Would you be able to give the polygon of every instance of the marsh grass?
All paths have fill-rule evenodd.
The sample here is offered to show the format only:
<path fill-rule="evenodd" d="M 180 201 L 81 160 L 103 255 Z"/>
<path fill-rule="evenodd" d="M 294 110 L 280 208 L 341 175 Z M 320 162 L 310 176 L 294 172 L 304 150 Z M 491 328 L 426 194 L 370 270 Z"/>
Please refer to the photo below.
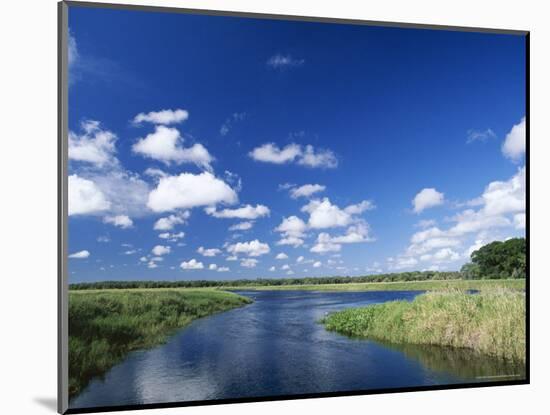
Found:
<path fill-rule="evenodd" d="M 140 289 L 136 290 L 107 290 L 69 291 L 69 392 L 71 397 L 80 392 L 92 378 L 104 375 L 108 369 L 120 361 L 132 350 L 147 348 L 163 343 L 174 330 L 185 326 L 195 319 L 244 305 L 252 301 L 248 299 L 232 293 L 212 290 L 174 289 Z"/>
<path fill-rule="evenodd" d="M 481 290 L 499 288 L 507 288 L 517 290 L 525 290 L 525 279 L 476 280 L 453 279 L 452 280 L 401 281 L 389 282 L 345 283 L 347 284 L 311 284 L 272 286 L 253 285 L 247 286 L 238 286 L 224 287 L 225 290 L 253 290 L 257 291 L 270 290 L 295 290 L 318 291 L 422 291 L 454 289 L 467 290 Z"/>
<path fill-rule="evenodd" d="M 359 308 L 349 309 L 334 313 L 322 320 L 328 330 L 355 337 L 369 338 L 396 343 L 422 344 L 466 348 L 488 355 L 525 363 L 526 345 L 526 329 L 525 294 L 520 291 L 515 291 L 503 288 L 480 291 L 476 294 L 469 294 L 460 290 L 436 291 L 420 295 L 411 302 L 403 301 L 396 301 Z"/>

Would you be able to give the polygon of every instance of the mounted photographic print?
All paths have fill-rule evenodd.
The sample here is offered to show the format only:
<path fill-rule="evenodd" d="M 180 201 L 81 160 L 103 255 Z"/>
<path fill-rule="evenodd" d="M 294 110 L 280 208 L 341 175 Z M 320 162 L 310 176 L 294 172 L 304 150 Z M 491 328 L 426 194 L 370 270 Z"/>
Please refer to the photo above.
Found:
<path fill-rule="evenodd" d="M 520 384 L 529 383 L 528 334 L 529 274 L 528 157 L 529 113 L 528 99 L 529 32 L 89 3 L 59 3 L 59 413 L 71 413 Z"/>

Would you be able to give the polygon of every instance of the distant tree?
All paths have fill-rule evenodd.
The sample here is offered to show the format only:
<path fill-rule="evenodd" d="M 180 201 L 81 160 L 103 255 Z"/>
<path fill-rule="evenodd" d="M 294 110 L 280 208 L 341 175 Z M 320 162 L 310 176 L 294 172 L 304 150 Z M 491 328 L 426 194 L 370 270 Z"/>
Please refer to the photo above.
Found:
<path fill-rule="evenodd" d="M 526 278 L 526 242 L 525 238 L 513 238 L 503 242 L 497 241 L 488 244 L 475 251 L 471 255 L 472 265 L 466 268 L 465 272 L 477 272 L 481 278 L 499 279 L 504 278 Z"/>
<path fill-rule="evenodd" d="M 470 262 L 463 265 L 460 271 L 464 279 L 480 279 L 481 277 L 479 266 L 479 265 Z"/>

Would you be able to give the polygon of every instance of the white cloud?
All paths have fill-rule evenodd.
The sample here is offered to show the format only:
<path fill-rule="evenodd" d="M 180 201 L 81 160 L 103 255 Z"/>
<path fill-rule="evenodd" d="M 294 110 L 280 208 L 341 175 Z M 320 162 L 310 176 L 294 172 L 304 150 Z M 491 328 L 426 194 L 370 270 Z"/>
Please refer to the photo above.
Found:
<path fill-rule="evenodd" d="M 415 224 L 415 227 L 423 228 L 427 228 L 435 226 L 437 222 L 434 220 L 421 220 Z"/>
<path fill-rule="evenodd" d="M 310 145 L 303 147 L 295 143 L 288 144 L 283 148 L 279 148 L 275 143 L 266 143 L 252 150 L 248 155 L 256 161 L 278 164 L 283 164 L 296 161 L 300 165 L 315 168 L 333 168 L 337 167 L 338 163 L 337 159 L 333 152 L 327 149 L 316 149 Z"/>
<path fill-rule="evenodd" d="M 508 133 L 502 146 L 502 151 L 505 156 L 515 162 L 519 162 L 525 153 L 526 149 L 526 120 L 524 116 L 519 123 L 513 126 L 509 133 Z"/>
<path fill-rule="evenodd" d="M 276 259 L 281 260 L 288 259 L 288 255 L 285 255 L 287 254 L 280 252 L 282 253 L 277 254 L 275 258 Z"/>
<path fill-rule="evenodd" d="M 291 267 L 287 264 L 286 264 L 282 266 L 281 269 L 282 270 L 289 270 L 290 268 Z"/>
<path fill-rule="evenodd" d="M 208 269 L 211 270 L 216 270 L 218 269 L 217 264 L 210 264 Z"/>
<path fill-rule="evenodd" d="M 203 263 L 201 262 L 196 261 L 195 259 L 191 259 L 190 261 L 186 262 L 185 261 L 180 264 L 180 267 L 185 270 L 192 270 L 203 269 L 204 267 Z"/>
<path fill-rule="evenodd" d="M 117 168 L 98 174 L 91 173 L 87 179 L 92 180 L 106 197 L 110 204 L 109 213 L 112 215 L 126 215 L 132 217 L 140 217 L 150 213 L 146 205 L 147 199 L 150 189 L 149 185 L 136 174 Z"/>
<path fill-rule="evenodd" d="M 252 241 L 246 242 L 240 242 L 227 246 L 227 251 L 231 254 L 235 255 L 242 254 L 249 256 L 255 257 L 260 256 L 266 254 L 270 252 L 270 248 L 267 243 L 263 243 L 256 239 Z"/>
<path fill-rule="evenodd" d="M 298 164 L 303 165 L 314 168 L 320 167 L 321 168 L 333 168 L 337 167 L 338 163 L 337 159 L 333 152 L 329 150 L 325 149 L 321 149 L 315 150 L 312 145 L 307 145 L 304 150 L 301 156 L 298 160 Z"/>
<path fill-rule="evenodd" d="M 207 207 L 205 210 L 206 213 L 217 218 L 227 218 L 250 219 L 248 220 L 256 219 L 260 217 L 269 216 L 270 212 L 269 208 L 263 205 L 257 204 L 259 205 L 253 206 L 248 204 L 242 207 L 233 209 L 226 208 L 218 212 L 215 207 Z"/>
<path fill-rule="evenodd" d="M 516 229 L 525 229 L 526 225 L 526 217 L 525 213 L 519 213 L 514 215 L 514 225 Z"/>
<path fill-rule="evenodd" d="M 315 193 L 324 191 L 327 187 L 322 185 L 316 184 L 307 184 L 296 188 L 292 188 L 290 191 L 290 196 L 295 199 L 301 197 L 308 197 L 314 194 Z"/>
<path fill-rule="evenodd" d="M 295 143 L 289 144 L 280 150 L 274 143 L 267 143 L 252 150 L 249 154 L 254 160 L 259 161 L 278 164 L 282 164 L 293 161 L 302 153 L 301 147 Z"/>
<path fill-rule="evenodd" d="M 85 259 L 89 257 L 90 256 L 90 252 L 86 250 L 82 250 L 80 251 L 79 251 L 69 255 L 68 257 L 70 258 L 77 259 Z"/>
<path fill-rule="evenodd" d="M 344 209 L 345 212 L 352 215 L 360 214 L 368 210 L 371 210 L 375 208 L 375 206 L 372 202 L 368 200 L 365 200 L 357 204 L 350 205 L 345 208 Z"/>
<path fill-rule="evenodd" d="M 467 133 L 467 143 L 471 143 L 477 141 L 482 141 L 482 142 L 486 141 L 491 138 L 496 138 L 496 135 L 492 129 L 488 128 L 485 130 L 469 130 Z"/>
<path fill-rule="evenodd" d="M 351 205 L 341 210 L 337 205 L 333 205 L 328 198 L 325 197 L 321 200 L 312 200 L 300 210 L 307 212 L 310 216 L 308 222 L 309 227 L 315 229 L 323 229 L 327 228 L 347 226 L 356 220 L 352 216 L 352 215 L 361 213 L 368 209 L 372 209 L 373 205 L 372 202 L 366 200 L 358 204 Z"/>
<path fill-rule="evenodd" d="M 250 268 L 255 268 L 259 261 L 257 259 L 249 258 L 244 258 L 246 259 L 242 259 L 240 265 L 243 267 Z"/>
<path fill-rule="evenodd" d="M 418 260 L 412 257 L 399 257 L 396 259 L 390 258 L 388 259 L 389 267 L 392 270 L 401 270 L 406 268 L 410 268 L 415 266 L 418 264 Z"/>
<path fill-rule="evenodd" d="M 103 218 L 104 223 L 112 224 L 112 225 L 125 229 L 129 228 L 133 226 L 133 222 L 131 218 L 130 218 L 126 215 L 117 215 L 115 216 L 107 216 Z"/>
<path fill-rule="evenodd" d="M 459 260 L 462 257 L 458 253 L 454 251 L 450 248 L 442 248 L 431 254 L 424 254 L 419 258 L 423 261 L 432 261 L 436 263 L 447 262 L 451 262 Z"/>
<path fill-rule="evenodd" d="M 303 262 L 305 258 L 303 256 L 299 256 L 296 261 L 298 263 L 299 263 Z"/>
<path fill-rule="evenodd" d="M 232 256 L 227 256 L 226 259 L 228 261 L 237 261 L 238 259 L 239 258 L 235 255 L 230 255 Z"/>
<path fill-rule="evenodd" d="M 218 267 L 217 272 L 228 272 L 231 270 L 227 267 Z"/>
<path fill-rule="evenodd" d="M 69 176 L 68 181 L 68 212 L 69 216 L 76 215 L 97 214 L 108 210 L 112 206 L 104 194 L 92 180 L 82 178 L 75 174 Z"/>
<path fill-rule="evenodd" d="M 276 271 L 276 267 L 274 266 L 273 266 L 269 268 L 269 271 L 272 272 Z"/>
<path fill-rule="evenodd" d="M 518 173 L 509 180 L 505 182 L 499 181 L 495 181 L 489 184 L 485 190 L 482 196 L 484 203 L 484 212 L 489 215 L 495 215 L 523 211 L 525 210 L 525 198 L 526 193 L 525 188 L 526 182 L 525 171 L 525 167 L 518 169 Z"/>
<path fill-rule="evenodd" d="M 80 135 L 74 132 L 70 131 L 68 141 L 68 151 L 69 159 L 77 161 L 90 163 L 98 167 L 103 167 L 107 165 L 116 165 L 118 162 L 114 155 L 116 151 L 115 144 L 117 136 L 110 131 L 101 128 L 99 121 L 86 120 L 81 123 L 82 134 Z"/>
<path fill-rule="evenodd" d="M 358 223 L 349 227 L 344 235 L 335 236 L 331 236 L 327 233 L 324 232 L 319 234 L 315 245 L 310 250 L 311 252 L 323 254 L 329 252 L 340 252 L 342 244 L 347 244 L 369 242 L 373 240 L 368 234 L 369 230 L 368 225 L 364 222 L 358 222 Z"/>
<path fill-rule="evenodd" d="M 245 112 L 236 112 L 231 115 L 231 116 L 227 118 L 220 128 L 220 135 L 224 136 L 227 135 L 235 123 L 241 121 L 245 119 L 247 115 Z"/>
<path fill-rule="evenodd" d="M 294 275 L 295 274 L 294 271 L 290 270 L 285 273 L 288 275 Z"/>
<path fill-rule="evenodd" d="M 414 209 L 414 213 L 419 213 L 428 208 L 434 207 L 440 205 L 444 203 L 444 194 L 439 192 L 433 188 L 423 188 L 415 197 L 412 202 Z"/>
<path fill-rule="evenodd" d="M 157 263 L 153 261 L 150 261 L 147 265 L 148 268 L 150 269 L 154 269 L 158 267 Z"/>
<path fill-rule="evenodd" d="M 218 203 L 222 203 L 235 204 L 238 200 L 237 195 L 233 189 L 209 172 L 204 172 L 197 175 L 189 173 L 183 173 L 177 176 L 168 176 L 160 179 L 157 187 L 149 194 L 148 199 L 147 206 L 155 212 L 159 212 L 168 211 L 180 208 L 190 208 L 200 206 L 212 206 Z"/>
<path fill-rule="evenodd" d="M 164 217 L 157 220 L 154 225 L 154 230 L 164 231 L 173 229 L 177 225 L 184 224 L 190 216 L 190 211 L 185 211 L 180 213 L 169 215 L 168 217 Z"/>
<path fill-rule="evenodd" d="M 162 239 L 165 239 L 171 242 L 174 242 L 180 239 L 184 238 L 185 234 L 184 232 L 175 233 L 163 232 L 165 233 L 161 233 L 157 236 Z"/>
<path fill-rule="evenodd" d="M 275 54 L 268 59 L 266 63 L 271 68 L 280 70 L 292 67 L 296 67 L 301 66 L 305 63 L 305 59 L 300 59 L 294 58 L 290 55 Z"/>
<path fill-rule="evenodd" d="M 79 55 L 77 44 L 76 40 L 70 31 L 69 30 L 68 37 L 68 63 L 69 67 L 72 67 L 77 62 Z"/>
<path fill-rule="evenodd" d="M 126 255 L 132 255 L 138 252 L 137 250 L 128 250 L 123 253 Z"/>
<path fill-rule="evenodd" d="M 152 253 L 157 256 L 160 256 L 168 254 L 171 252 L 171 247 L 169 246 L 157 245 L 152 249 Z"/>
<path fill-rule="evenodd" d="M 316 243 L 310 250 L 312 252 L 317 253 L 338 252 L 341 250 L 341 245 L 337 243 L 333 243 L 329 234 L 323 232 L 318 235 Z"/>
<path fill-rule="evenodd" d="M 279 245 L 290 245 L 296 247 L 301 246 L 304 242 L 302 238 L 304 237 L 307 226 L 304 221 L 296 216 L 291 216 L 287 218 L 283 218 L 282 223 L 274 230 L 280 233 L 284 236 L 276 243 Z"/>
<path fill-rule="evenodd" d="M 322 266 L 322 263 L 319 261 L 317 261 L 313 263 L 313 267 L 316 268 L 318 268 Z"/>
<path fill-rule="evenodd" d="M 133 120 L 134 124 L 139 124 L 143 122 L 147 122 L 155 124 L 161 124 L 165 125 L 174 124 L 180 123 L 188 119 L 189 115 L 188 111 L 181 109 L 165 109 L 167 110 L 156 111 L 158 112 L 141 113 L 135 116 Z"/>
<path fill-rule="evenodd" d="M 183 148 L 181 145 L 183 139 L 177 129 L 158 125 L 153 133 L 148 134 L 145 138 L 139 138 L 137 142 L 131 147 L 133 151 L 143 156 L 158 160 L 168 165 L 172 162 L 179 164 L 184 163 L 192 163 L 204 169 L 211 170 L 210 163 L 214 160 L 205 147 L 198 143 L 188 148 Z"/>
<path fill-rule="evenodd" d="M 206 257 L 214 257 L 222 252 L 220 249 L 214 248 L 207 249 L 202 246 L 201 246 L 197 249 L 197 253 L 198 253 Z"/>
<path fill-rule="evenodd" d="M 252 228 L 254 224 L 254 222 L 250 221 L 244 221 L 231 226 L 229 228 L 230 231 L 241 231 L 248 230 Z"/>

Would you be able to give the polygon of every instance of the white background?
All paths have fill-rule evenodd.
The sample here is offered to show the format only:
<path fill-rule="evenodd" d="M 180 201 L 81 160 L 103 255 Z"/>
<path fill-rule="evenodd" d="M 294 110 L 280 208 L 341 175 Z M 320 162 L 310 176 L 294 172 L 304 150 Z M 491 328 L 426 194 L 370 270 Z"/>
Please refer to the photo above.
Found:
<path fill-rule="evenodd" d="M 56 0 L 12 0 L 2 2 L 0 17 L 0 173 L 0 293 L 1 321 L 0 412 L 8 414 L 54 414 L 56 391 L 56 170 L 57 166 L 56 129 L 57 104 L 56 51 L 57 15 Z M 197 0 L 125 1 L 127 3 L 347 18 L 531 30 L 531 244 L 531 354 L 532 385 L 522 386 L 427 392 L 189 408 L 151 411 L 156 414 L 184 413 L 193 415 L 234 414 L 242 415 L 288 413 L 396 413 L 404 410 L 408 414 L 491 414 L 548 413 L 550 389 L 548 352 L 550 275 L 546 264 L 549 202 L 549 137 L 550 17 L 544 1 L 470 0 L 443 1 L 415 0 L 365 2 L 356 0 L 339 0 L 330 2 L 286 0 Z"/>

